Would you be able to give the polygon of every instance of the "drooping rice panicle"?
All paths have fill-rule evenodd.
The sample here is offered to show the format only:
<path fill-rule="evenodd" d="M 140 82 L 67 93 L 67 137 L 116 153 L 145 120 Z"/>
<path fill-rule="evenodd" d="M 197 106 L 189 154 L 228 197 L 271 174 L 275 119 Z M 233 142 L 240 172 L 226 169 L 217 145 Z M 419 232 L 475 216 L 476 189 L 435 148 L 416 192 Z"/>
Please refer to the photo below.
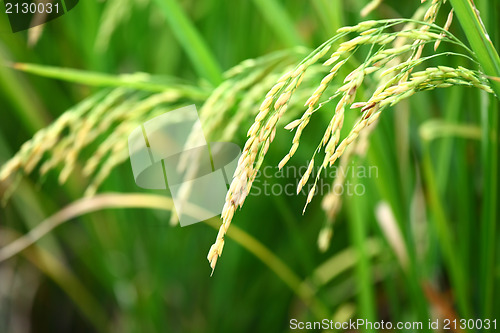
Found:
<path fill-rule="evenodd" d="M 182 97 L 182 92 L 173 90 L 151 95 L 145 99 L 143 93 L 135 93 L 129 90 L 119 88 L 114 90 L 105 90 L 89 98 L 63 114 L 52 124 L 36 133 L 33 138 L 24 144 L 16 155 L 3 165 L 0 171 L 0 182 L 6 182 L 9 177 L 22 170 L 27 176 L 32 173 L 35 167 L 39 166 L 39 173 L 43 175 L 57 167 L 63 168 L 59 175 L 59 183 L 64 183 L 76 165 L 78 156 L 94 142 L 99 138 L 105 137 L 92 156 L 83 163 L 83 174 L 91 179 L 91 183 L 86 191 L 87 196 L 93 194 L 100 184 L 108 175 L 112 168 L 126 159 L 128 149 L 126 144 L 128 135 L 133 128 L 148 119 L 152 114 L 152 110 L 163 103 L 172 103 Z M 109 128 L 115 128 L 114 132 L 109 132 Z"/>
<path fill-rule="evenodd" d="M 212 246 L 207 257 L 213 270 L 222 252 L 224 241 L 224 237 L 230 224 L 236 208 L 241 207 L 256 176 L 265 155 L 269 147 L 275 136 L 276 126 L 279 119 L 283 116 L 286 111 L 292 95 L 299 86 L 304 78 L 304 74 L 309 67 L 314 64 L 327 53 L 331 46 L 327 43 L 321 47 L 313 54 L 295 68 L 295 69 L 284 74 L 266 95 L 253 124 L 250 128 L 247 134 L 248 138 L 239 161 L 229 190 L 226 197 L 226 201 L 222 213 L 222 219 L 223 221 L 215 242 Z M 333 43 L 338 37 L 329 42 Z"/>
<path fill-rule="evenodd" d="M 455 69 L 441 68 L 411 73 L 415 67 L 422 64 L 426 59 L 421 59 L 423 45 L 441 40 L 461 44 L 445 30 L 430 23 L 419 23 L 419 27 L 393 32 L 384 31 L 396 24 L 394 20 L 366 21 L 352 27 L 345 27 L 338 30 L 342 38 L 351 33 L 358 33 L 358 36 L 342 43 L 323 65 L 333 66 L 331 72 L 324 77 L 305 104 L 307 108 L 301 117 L 288 123 L 284 128 L 295 131 L 290 150 L 278 165 L 281 170 L 298 149 L 301 137 L 312 115 L 333 99 L 339 97 L 335 111 L 321 141 L 309 162 L 308 168 L 298 183 L 297 192 L 300 192 L 311 176 L 315 154 L 325 147 L 325 157 L 319 167 L 321 169 L 332 165 L 360 135 L 366 128 L 377 120 L 383 109 L 422 90 L 446 87 L 453 85 L 467 85 L 490 91 L 487 84 L 477 73 L 460 68 Z M 320 47 L 294 69 L 279 79 L 276 84 L 268 93 L 263 101 L 253 124 L 248 131 L 248 138 L 228 192 L 222 214 L 222 223 L 215 242 L 210 249 L 207 258 L 213 270 L 221 254 L 225 235 L 234 215 L 236 208 L 241 206 L 249 192 L 256 175 L 273 140 L 277 122 L 281 119 L 312 60 L 316 61 L 330 49 L 334 42 L 334 38 Z M 371 45 L 372 49 L 364 63 L 348 74 L 344 79 L 344 84 L 323 102 L 320 101 L 325 91 L 349 56 L 363 45 Z M 381 82 L 369 100 L 365 102 L 355 102 L 357 89 L 364 83 L 366 77 L 378 74 L 376 81 Z M 361 115 L 347 136 L 341 140 L 340 133 L 343 124 L 345 109 L 350 108 L 361 108 Z M 424 17 L 430 22 L 434 22 L 437 11 L 442 1 L 434 1 Z M 391 60 L 407 53 L 411 54 L 407 61 L 386 67 Z M 400 39 L 409 39 L 411 43 L 389 48 L 387 44 Z M 306 206 L 311 201 L 316 191 L 317 179 L 307 195 Z M 410 22 L 401 19 L 398 23 Z"/>

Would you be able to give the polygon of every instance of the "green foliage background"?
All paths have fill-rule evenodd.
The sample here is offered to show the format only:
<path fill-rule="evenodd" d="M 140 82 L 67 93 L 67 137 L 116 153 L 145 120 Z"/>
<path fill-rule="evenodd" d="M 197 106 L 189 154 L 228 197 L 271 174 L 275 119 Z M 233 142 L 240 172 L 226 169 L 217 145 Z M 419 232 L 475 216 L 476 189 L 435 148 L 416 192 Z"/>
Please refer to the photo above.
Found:
<path fill-rule="evenodd" d="M 454 87 L 416 95 L 385 112 L 371 138 L 366 158 L 355 158 L 356 165 L 377 166 L 379 177 L 357 180 L 366 187 L 366 195 L 347 197 L 336 221 L 331 247 L 325 254 L 317 249 L 317 236 L 326 218 L 319 197 L 315 198 L 305 214 L 301 215 L 305 196 L 250 196 L 230 227 L 243 232 L 230 235 L 213 277 L 205 256 L 216 235 L 217 219 L 184 228 L 169 226 L 170 211 L 150 209 L 117 209 L 100 211 L 81 216 L 51 232 L 33 247 L 0 264 L 0 332 L 234 332 L 287 332 L 290 318 L 305 320 L 364 318 L 381 321 L 422 321 L 425 326 L 429 317 L 500 319 L 500 255 L 498 219 L 498 99 L 473 89 Z M 359 14 L 367 1 L 349 0 L 265 0 L 241 1 L 109 0 L 105 2 L 86 0 L 64 16 L 45 25 L 38 40 L 32 46 L 28 42 L 30 32 L 10 33 L 5 14 L 0 19 L 0 165 L 10 159 L 23 143 L 71 107 L 108 86 L 94 77 L 80 84 L 78 78 L 63 80 L 13 70 L 11 63 L 32 63 L 114 75 L 140 72 L 151 73 L 165 88 L 172 84 L 196 87 L 199 98 L 183 98 L 179 104 L 195 103 L 199 109 L 210 94 L 223 80 L 223 72 L 250 58 L 257 58 L 282 50 L 287 63 L 298 63 L 308 52 L 296 47 L 314 48 L 334 35 L 338 28 L 365 20 Z M 57 182 L 59 168 L 40 178 L 35 174 L 23 178 L 0 212 L 0 244 L 6 244 L 74 200 L 82 197 L 89 180 L 81 175 L 79 166 L 64 185 Z M 375 216 L 375 208 L 381 200 L 390 204 L 410 258 L 407 267 L 401 266 L 390 243 Z M 136 187 L 127 160 L 112 171 L 98 192 L 147 192 Z M 370 14 L 369 19 L 411 17 L 419 5 L 419 1 L 386 1 Z M 326 119 L 312 121 L 299 150 L 290 163 L 297 167 L 307 164 Z M 475 1 L 495 46 L 499 46 L 498 2 Z M 288 151 L 292 135 L 280 129 L 264 164 L 275 166 Z M 250 114 L 240 125 L 232 141 L 242 146 L 253 118 Z M 285 185 L 298 179 L 262 177 L 261 181 Z M 465 43 L 466 39 L 456 19 L 450 30 Z M 227 126 L 240 109 L 232 106 L 221 126 Z M 436 23 L 442 26 L 451 7 L 445 4 Z M 449 66 L 472 65 L 464 59 L 449 57 Z M 91 157 L 91 148 L 80 155 L 80 163 Z M 235 99 L 244 98 L 244 90 Z"/>

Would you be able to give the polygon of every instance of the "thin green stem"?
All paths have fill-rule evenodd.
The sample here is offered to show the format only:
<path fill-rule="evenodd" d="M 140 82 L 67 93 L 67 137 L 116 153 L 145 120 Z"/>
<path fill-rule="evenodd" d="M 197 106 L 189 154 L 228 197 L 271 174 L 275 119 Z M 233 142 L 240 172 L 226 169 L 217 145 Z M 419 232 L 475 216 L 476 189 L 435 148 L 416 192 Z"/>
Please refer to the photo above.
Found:
<path fill-rule="evenodd" d="M 438 188 L 441 195 L 444 193 L 449 177 L 453 151 L 452 150 L 454 138 L 450 137 L 445 137 L 439 144 L 439 151 L 437 165 L 437 172 Z M 459 86 L 447 92 L 448 96 L 444 114 L 446 121 L 444 125 L 452 122 L 452 124 L 457 122 L 459 113 L 461 109 L 460 106 L 463 101 L 461 97 L 464 93 L 464 88 Z M 441 132 L 441 127 L 439 131 Z"/>
<path fill-rule="evenodd" d="M 499 196 L 498 191 L 498 182 L 499 150 L 498 137 L 499 119 L 497 103 L 482 93 L 483 98 L 481 111 L 482 133 L 481 147 L 483 180 L 483 196 L 482 213 L 480 235 L 480 261 L 479 276 L 480 302 L 481 316 L 488 317 L 492 315 L 494 286 L 495 272 L 494 274 L 495 260 L 495 245 L 496 225 L 498 217 L 498 213 L 497 209 Z"/>
<path fill-rule="evenodd" d="M 496 238 L 498 214 L 499 184 L 498 170 L 499 162 L 499 150 L 498 135 L 500 128 L 500 123 L 498 114 L 500 101 L 496 100 L 491 96 L 487 96 L 481 93 L 481 115 L 482 143 L 481 147 L 483 178 L 483 202 L 481 214 L 480 243 L 479 278 L 479 302 L 480 300 L 479 316 L 495 318 L 494 308 L 495 278 L 495 261 L 499 259 L 496 253 L 497 244 Z M 483 17 L 484 23 L 487 28 L 492 34 L 490 37 L 493 42 L 498 43 L 500 37 L 498 33 L 498 9 L 500 9 L 497 3 L 492 4 L 490 1 L 482 0 L 477 3 L 479 8 L 484 15 Z"/>
<path fill-rule="evenodd" d="M 359 209 L 359 206 L 363 206 L 360 198 L 355 194 L 349 197 L 348 205 L 350 216 L 350 221 L 348 224 L 350 228 L 350 236 L 353 244 L 356 250 L 356 270 L 357 280 L 359 287 L 359 296 L 360 316 L 373 323 L 376 319 L 375 299 L 373 283 L 373 272 L 371 266 L 367 248 L 367 217 L 364 209 Z M 354 188 L 358 183 L 355 178 L 351 178 Z M 367 330 L 367 332 L 372 332 L 372 330 Z"/>
<path fill-rule="evenodd" d="M 454 239 L 454 234 L 446 215 L 442 202 L 439 195 L 435 173 L 433 168 L 429 150 L 428 143 L 424 141 L 423 164 L 423 173 L 427 190 L 429 205 L 434 221 L 433 225 L 437 234 L 442 251 L 444 255 L 445 263 L 448 269 L 455 296 L 460 312 L 461 318 L 471 318 L 472 312 L 467 294 L 466 279 L 467 276 L 460 261 Z"/>

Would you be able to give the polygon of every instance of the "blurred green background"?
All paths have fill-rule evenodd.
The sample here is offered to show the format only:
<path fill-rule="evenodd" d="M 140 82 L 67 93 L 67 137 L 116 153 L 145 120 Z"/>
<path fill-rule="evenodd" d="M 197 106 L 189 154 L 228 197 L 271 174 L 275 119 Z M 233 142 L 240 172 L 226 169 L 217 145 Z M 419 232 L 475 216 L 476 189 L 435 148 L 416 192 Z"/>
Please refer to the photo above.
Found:
<path fill-rule="evenodd" d="M 422 321 L 426 332 L 428 319 L 500 319 L 500 255 L 498 219 L 498 131 L 490 135 L 488 123 L 498 130 L 498 100 L 474 89 L 455 87 L 419 94 L 385 111 L 370 138 L 366 156 L 353 157 L 353 165 L 377 167 L 377 177 L 350 180 L 361 183 L 366 191 L 363 196 L 346 196 L 334 223 L 334 233 L 330 248 L 324 253 L 318 250 L 317 237 L 327 218 L 318 195 L 302 216 L 306 196 L 250 196 L 232 221 L 235 232 L 229 236 L 213 277 L 205 256 L 216 235 L 217 219 L 184 228 L 170 226 L 170 211 L 153 209 L 117 209 L 97 211 L 71 220 L 19 255 L 0 263 L 0 332 L 289 332 L 289 320 L 311 321 L 326 318 L 341 321 L 359 317 L 374 321 Z M 149 73 L 166 87 L 171 84 L 195 87 L 198 98 L 185 97 L 163 108 L 170 111 L 181 105 L 194 104 L 200 109 L 225 78 L 222 73 L 248 59 L 280 52 L 279 61 L 263 72 L 281 71 L 281 66 L 296 64 L 310 51 L 334 35 L 337 28 L 369 19 L 412 17 L 421 2 L 385 0 L 365 18 L 359 14 L 368 2 L 363 0 L 255 0 L 251 1 L 83 0 L 70 12 L 38 29 L 12 34 L 5 14 L 0 14 L 0 165 L 10 159 L 24 142 L 76 104 L 106 88 L 107 83 L 75 79 L 59 80 L 48 75 L 34 75 L 13 69 L 11 63 L 29 63 L 110 74 Z M 22 177 L 0 212 L 0 245 L 5 245 L 83 195 L 90 180 L 81 174 L 81 167 L 99 144 L 98 139 L 79 155 L 79 164 L 66 183 L 58 184 L 61 165 L 41 177 L 36 173 Z M 113 169 L 97 192 L 141 192 L 169 196 L 165 193 L 136 188 L 128 159 Z M 289 163 L 296 168 L 307 165 L 327 118 L 313 120 L 298 152 Z M 498 45 L 500 3 L 475 0 L 494 44 Z M 292 134 L 280 129 L 264 163 L 274 167 L 289 150 Z M 258 76 L 255 83 L 237 93 L 219 127 L 229 126 L 240 110 L 238 105 L 262 79 Z M 255 114 L 245 115 L 231 141 L 242 146 Z M 436 59 L 436 64 L 475 66 L 463 58 Z M 285 185 L 298 179 L 261 176 L 257 181 Z M 276 78 L 263 82 L 262 96 L 249 105 L 256 110 Z M 152 93 L 129 87 L 128 95 L 140 100 Z M 443 26 L 451 6 L 445 3 L 436 23 Z M 466 42 L 457 20 L 449 30 Z M 295 116 L 305 110 L 299 105 L 294 110 Z M 4 186 L 0 193 L 3 197 L 9 190 Z"/>

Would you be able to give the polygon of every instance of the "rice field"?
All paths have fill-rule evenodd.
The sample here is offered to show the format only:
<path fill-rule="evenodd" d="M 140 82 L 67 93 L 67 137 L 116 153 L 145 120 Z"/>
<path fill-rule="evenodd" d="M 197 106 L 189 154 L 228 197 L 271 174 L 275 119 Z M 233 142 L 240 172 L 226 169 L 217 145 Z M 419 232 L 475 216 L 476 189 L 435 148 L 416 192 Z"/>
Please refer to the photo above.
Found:
<path fill-rule="evenodd" d="M 64 4 L 64 14 L 42 25 L 14 33 L 2 3 L 0 25 L 0 332 L 345 332 L 495 332 L 500 324 L 499 161 L 500 59 L 498 55 L 500 3 L 483 0 L 372 1 L 344 0 L 193 1 L 189 0 L 90 0 Z M 234 174 L 227 177 L 227 192 L 220 215 L 181 228 L 173 189 L 143 189 L 136 184 L 129 154 L 129 134 L 152 119 L 188 105 L 195 105 L 206 142 L 232 142 L 242 148 Z"/>

